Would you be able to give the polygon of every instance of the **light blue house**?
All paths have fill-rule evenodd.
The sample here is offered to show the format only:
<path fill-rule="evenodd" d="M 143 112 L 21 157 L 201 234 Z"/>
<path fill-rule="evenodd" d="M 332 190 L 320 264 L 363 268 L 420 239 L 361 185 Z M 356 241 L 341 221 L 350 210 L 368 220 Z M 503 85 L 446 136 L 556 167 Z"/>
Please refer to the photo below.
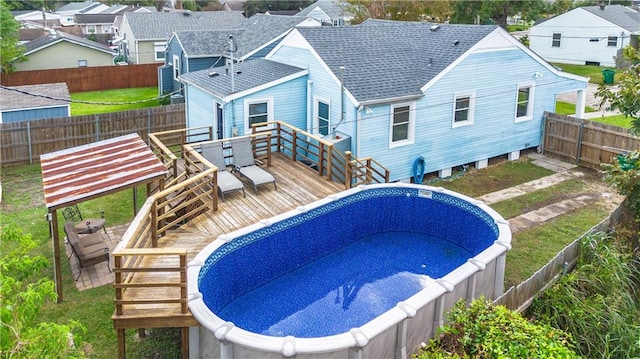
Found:
<path fill-rule="evenodd" d="M 453 167 L 470 164 L 478 168 L 486 167 L 489 158 L 504 155 L 517 160 L 521 150 L 539 146 L 542 138 L 543 111 L 555 111 L 556 96 L 561 93 L 578 92 L 577 117 L 583 114 L 587 79 L 558 71 L 498 26 L 455 25 L 370 20 L 360 25 L 348 27 L 295 28 L 261 62 L 237 64 L 235 69 L 196 72 L 181 77 L 186 87 L 187 126 L 213 125 L 222 137 L 246 134 L 250 124 L 262 121 L 281 120 L 318 135 L 332 138 L 337 134 L 351 139 L 350 149 L 356 157 L 372 157 L 391 171 L 391 180 L 411 180 L 414 162 L 422 156 L 425 160 L 425 173 L 438 171 L 441 177 L 450 176 Z"/>
<path fill-rule="evenodd" d="M 183 74 L 200 70 L 227 65 L 233 56 L 234 62 L 239 62 L 263 57 L 270 52 L 287 33 L 296 26 L 321 26 L 316 20 L 300 16 L 290 16 L 255 14 L 237 27 L 223 30 L 202 30 L 174 32 L 167 44 L 165 55 L 165 64 L 158 68 L 159 84 L 159 93 L 162 94 L 170 92 L 179 91 L 181 87 L 178 77 Z M 233 37 L 233 46 L 235 46 L 235 52 L 230 52 L 233 48 L 230 42 L 230 36 Z"/>

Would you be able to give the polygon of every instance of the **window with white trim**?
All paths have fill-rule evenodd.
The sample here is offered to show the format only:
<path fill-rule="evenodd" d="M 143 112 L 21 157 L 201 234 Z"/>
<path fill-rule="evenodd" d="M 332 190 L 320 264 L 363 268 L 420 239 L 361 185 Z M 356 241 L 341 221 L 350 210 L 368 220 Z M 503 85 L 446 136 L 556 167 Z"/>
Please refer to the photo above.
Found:
<path fill-rule="evenodd" d="M 96 32 L 96 25 L 87 25 L 87 33 L 90 34 L 95 34 Z"/>
<path fill-rule="evenodd" d="M 405 103 L 403 104 L 396 104 L 391 106 L 390 133 L 390 147 L 402 146 L 403 145 L 412 144 L 414 140 L 415 114 L 414 103 Z"/>
<path fill-rule="evenodd" d="M 552 38 L 552 47 L 560 47 L 561 43 L 561 34 L 559 33 L 553 33 Z"/>
<path fill-rule="evenodd" d="M 516 106 L 516 110 L 515 121 L 521 121 L 531 119 L 533 116 L 534 84 L 520 84 L 517 89 Z"/>
<path fill-rule="evenodd" d="M 616 36 L 608 36 L 607 45 L 609 47 L 617 47 L 618 45 L 618 37 Z"/>
<path fill-rule="evenodd" d="M 454 98 L 453 111 L 453 118 L 452 127 L 456 127 L 468 125 L 473 124 L 474 121 L 475 93 L 461 93 L 459 94 L 455 94 Z"/>
<path fill-rule="evenodd" d="M 269 98 L 255 99 L 251 99 L 245 100 L 244 106 L 245 114 L 245 128 L 248 134 L 249 133 L 252 125 L 273 121 L 273 98 Z"/>
<path fill-rule="evenodd" d="M 180 74 L 180 60 L 179 56 L 175 55 L 173 55 L 173 79 L 177 81 Z"/>
<path fill-rule="evenodd" d="M 165 56 L 166 42 L 155 42 L 154 45 L 154 60 L 157 61 L 163 61 Z"/>
<path fill-rule="evenodd" d="M 315 112 L 313 128 L 313 133 L 319 135 L 328 135 L 330 130 L 330 101 L 326 99 L 316 98 L 315 101 Z"/>

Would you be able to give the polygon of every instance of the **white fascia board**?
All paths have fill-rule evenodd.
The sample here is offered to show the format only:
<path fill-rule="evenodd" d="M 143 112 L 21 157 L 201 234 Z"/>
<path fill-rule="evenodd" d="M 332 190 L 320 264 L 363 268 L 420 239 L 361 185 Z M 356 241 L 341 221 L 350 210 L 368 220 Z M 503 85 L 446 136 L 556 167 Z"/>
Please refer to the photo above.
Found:
<path fill-rule="evenodd" d="M 459 64 L 469 56 L 474 53 L 481 52 L 513 50 L 517 48 L 524 52 L 550 71 L 558 76 L 584 82 L 586 88 L 589 78 L 559 71 L 553 66 L 525 46 L 518 40 L 501 27 L 497 27 L 495 30 L 479 41 L 432 79 L 428 83 L 421 87 L 421 91 L 424 93 Z"/>
<path fill-rule="evenodd" d="M 288 46 L 305 49 L 310 51 L 315 59 L 332 79 L 337 86 L 340 86 L 340 78 L 334 73 L 331 70 L 318 54 L 315 50 L 298 30 L 294 28 L 285 37 L 271 52 L 264 57 L 269 60 L 279 49 L 285 46 Z M 345 88 L 345 93 L 347 97 L 352 104 L 357 107 L 358 103 L 357 99 Z M 348 68 L 344 70 L 348 72 Z"/>
<path fill-rule="evenodd" d="M 285 77 L 280 78 L 274 81 L 257 86 L 247 90 L 238 92 L 222 98 L 223 102 L 227 103 L 233 100 L 244 97 L 256 92 L 281 84 L 300 77 L 308 74 L 308 70 L 306 69 L 301 71 L 290 75 Z"/>
<path fill-rule="evenodd" d="M 61 104 L 57 105 L 45 105 L 41 106 L 29 107 L 10 109 L 2 110 L 1 113 L 18 112 L 28 110 L 33 110 L 46 109 L 64 107 L 69 108 L 69 104 Z"/>

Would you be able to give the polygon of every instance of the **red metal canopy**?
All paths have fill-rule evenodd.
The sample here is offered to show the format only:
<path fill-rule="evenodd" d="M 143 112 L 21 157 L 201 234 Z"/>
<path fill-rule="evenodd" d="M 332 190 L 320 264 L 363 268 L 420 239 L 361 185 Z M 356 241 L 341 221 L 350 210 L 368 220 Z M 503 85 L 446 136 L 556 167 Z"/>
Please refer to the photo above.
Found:
<path fill-rule="evenodd" d="M 167 170 L 157 157 L 137 134 L 132 134 L 41 155 L 40 159 L 42 170 L 45 203 L 49 211 L 129 188 L 158 179 L 164 178 Z"/>

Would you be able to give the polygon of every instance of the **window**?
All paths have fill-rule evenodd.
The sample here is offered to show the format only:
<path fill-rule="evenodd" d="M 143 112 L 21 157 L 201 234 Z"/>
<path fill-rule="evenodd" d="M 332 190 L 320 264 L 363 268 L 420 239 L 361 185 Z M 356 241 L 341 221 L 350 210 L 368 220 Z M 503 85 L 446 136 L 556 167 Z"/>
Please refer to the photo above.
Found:
<path fill-rule="evenodd" d="M 156 61 L 160 61 L 164 60 L 166 44 L 166 42 L 155 42 L 154 45 L 154 60 Z"/>
<path fill-rule="evenodd" d="M 618 43 L 618 37 L 616 36 L 608 36 L 607 46 L 610 47 L 617 47 Z"/>
<path fill-rule="evenodd" d="M 273 120 L 273 98 L 267 98 L 265 99 L 258 99 L 246 100 L 244 105 L 246 120 L 246 126 L 245 130 L 249 133 L 252 125 L 267 122 Z"/>
<path fill-rule="evenodd" d="M 561 43 L 561 34 L 559 33 L 553 33 L 552 38 L 552 47 L 560 47 Z"/>
<path fill-rule="evenodd" d="M 330 131 L 330 120 L 329 116 L 330 112 L 330 104 L 328 100 L 324 99 L 316 99 L 315 118 L 313 132 L 314 134 L 323 135 L 328 135 Z"/>
<path fill-rule="evenodd" d="M 455 95 L 454 99 L 453 120 L 453 127 L 456 127 L 473 124 L 474 119 L 474 115 L 475 93 L 466 93 L 464 94 L 459 94 Z"/>
<path fill-rule="evenodd" d="M 526 84 L 518 86 L 516 104 L 516 121 L 528 120 L 532 118 L 533 103 L 534 95 L 534 89 L 533 84 Z"/>
<path fill-rule="evenodd" d="M 88 61 L 86 60 L 78 60 L 78 67 L 88 67 Z"/>
<path fill-rule="evenodd" d="M 415 116 L 414 111 L 414 104 L 398 104 L 396 105 L 392 105 L 391 110 L 390 147 L 394 147 L 413 143 L 414 121 Z"/>
<path fill-rule="evenodd" d="M 96 32 L 96 26 L 94 25 L 87 25 L 87 33 L 90 34 L 95 34 Z"/>
<path fill-rule="evenodd" d="M 178 80 L 178 78 L 180 74 L 180 58 L 176 55 L 174 55 L 173 58 L 173 76 L 174 80 Z"/>
<path fill-rule="evenodd" d="M 110 33 L 111 31 L 111 25 L 102 25 L 102 32 L 105 33 Z"/>

